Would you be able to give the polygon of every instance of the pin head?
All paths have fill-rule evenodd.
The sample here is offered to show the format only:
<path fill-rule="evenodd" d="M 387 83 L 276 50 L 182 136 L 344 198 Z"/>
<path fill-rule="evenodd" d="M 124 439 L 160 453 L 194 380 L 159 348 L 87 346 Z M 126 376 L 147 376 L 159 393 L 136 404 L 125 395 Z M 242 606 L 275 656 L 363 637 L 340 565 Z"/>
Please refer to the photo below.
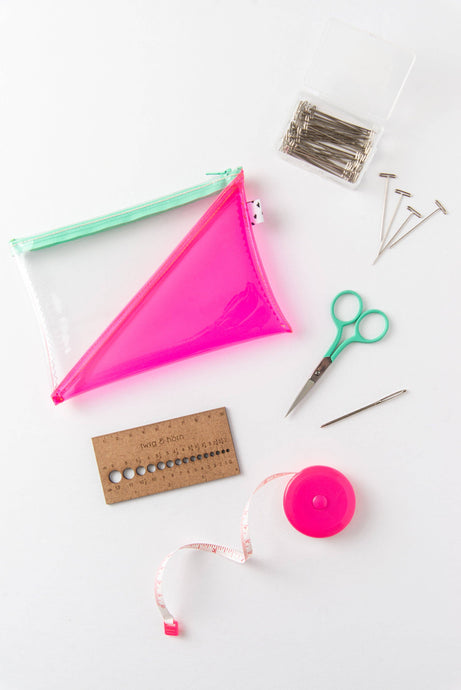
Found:
<path fill-rule="evenodd" d="M 422 214 L 418 211 L 409 205 L 407 207 L 408 212 L 409 211 L 414 215 L 419 218 L 422 218 Z"/>
<path fill-rule="evenodd" d="M 446 215 L 447 214 L 447 210 L 445 208 L 441 203 L 440 201 L 436 200 L 435 199 L 435 203 L 440 210 Z"/>
<path fill-rule="evenodd" d="M 395 193 L 405 197 L 411 197 L 412 195 L 412 194 L 406 191 L 399 189 L 395 189 Z"/>
<path fill-rule="evenodd" d="M 380 175 L 378 176 L 386 178 L 391 178 L 393 179 L 397 177 L 397 175 L 392 173 L 385 173 L 383 172 L 378 174 Z"/>
<path fill-rule="evenodd" d="M 325 466 L 313 466 L 304 469 L 292 478 L 285 489 L 283 504 L 285 513 L 289 521 L 295 529 L 306 535 L 319 538 L 331 536 L 338 533 L 347 526 L 352 518 L 355 510 L 355 496 L 353 488 L 348 479 L 341 473 L 333 468 Z"/>

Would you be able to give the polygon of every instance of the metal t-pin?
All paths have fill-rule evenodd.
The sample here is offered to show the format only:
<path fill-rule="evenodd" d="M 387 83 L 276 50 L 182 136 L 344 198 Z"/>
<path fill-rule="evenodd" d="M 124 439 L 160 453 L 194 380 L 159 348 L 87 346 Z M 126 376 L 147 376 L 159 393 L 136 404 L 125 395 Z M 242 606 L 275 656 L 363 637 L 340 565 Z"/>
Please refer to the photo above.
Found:
<path fill-rule="evenodd" d="M 389 187 L 389 180 L 398 177 L 394 174 L 390 173 L 379 173 L 379 176 L 386 179 L 385 189 L 382 218 L 380 237 L 380 243 L 384 242 L 383 241 L 385 225 L 386 221 L 387 203 Z"/>
<path fill-rule="evenodd" d="M 402 240 L 437 213 L 440 211 L 445 215 L 447 214 L 447 211 L 440 201 L 436 200 L 435 199 L 435 203 L 437 207 L 435 210 L 414 226 L 406 233 L 402 236 L 397 239 L 393 242 L 389 244 L 389 247 L 392 248 L 396 246 L 396 244 Z"/>
<path fill-rule="evenodd" d="M 403 198 L 405 197 L 407 198 L 412 196 L 412 194 L 406 191 L 399 189 L 394 189 L 395 193 L 399 195 L 399 199 L 398 201 L 391 220 L 385 231 L 381 247 L 385 243 L 393 224 L 401 205 Z"/>
<path fill-rule="evenodd" d="M 407 206 L 407 210 L 410 212 L 408 216 L 405 220 L 388 241 L 385 245 L 380 248 L 378 254 L 373 262 L 375 264 L 383 252 L 389 247 L 392 242 L 402 230 L 408 223 L 413 216 L 418 218 L 422 218 L 422 214 L 411 206 Z"/>

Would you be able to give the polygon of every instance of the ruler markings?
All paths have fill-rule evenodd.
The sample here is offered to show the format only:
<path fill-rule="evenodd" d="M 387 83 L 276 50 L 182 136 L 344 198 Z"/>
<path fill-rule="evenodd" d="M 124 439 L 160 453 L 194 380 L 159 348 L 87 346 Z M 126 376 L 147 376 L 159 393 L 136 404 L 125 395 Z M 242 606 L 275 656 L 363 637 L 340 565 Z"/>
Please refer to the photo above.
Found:
<path fill-rule="evenodd" d="M 225 407 L 97 437 L 92 439 L 106 502 L 114 503 L 181 487 L 239 474 L 239 468 Z"/>

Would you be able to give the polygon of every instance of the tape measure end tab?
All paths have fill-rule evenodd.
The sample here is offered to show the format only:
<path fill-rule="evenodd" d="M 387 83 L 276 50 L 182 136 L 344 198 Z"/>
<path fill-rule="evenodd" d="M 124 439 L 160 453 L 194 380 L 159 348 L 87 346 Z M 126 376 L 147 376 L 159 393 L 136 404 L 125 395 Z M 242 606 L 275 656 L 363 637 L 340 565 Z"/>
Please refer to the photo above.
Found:
<path fill-rule="evenodd" d="M 178 621 L 175 620 L 171 623 L 164 622 L 164 629 L 165 635 L 174 636 L 178 636 L 179 634 L 178 625 Z"/>

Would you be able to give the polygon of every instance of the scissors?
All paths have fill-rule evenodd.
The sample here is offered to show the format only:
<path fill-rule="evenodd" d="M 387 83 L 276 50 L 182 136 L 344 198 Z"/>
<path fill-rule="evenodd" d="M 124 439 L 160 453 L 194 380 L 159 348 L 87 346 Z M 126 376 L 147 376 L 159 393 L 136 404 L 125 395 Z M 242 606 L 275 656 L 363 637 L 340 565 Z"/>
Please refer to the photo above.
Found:
<path fill-rule="evenodd" d="M 296 398 L 285 416 L 289 415 L 305 396 L 340 353 L 350 344 L 355 342 L 364 343 L 374 343 L 381 340 L 387 333 L 389 326 L 389 320 L 385 313 L 376 309 L 363 310 L 363 304 L 362 299 L 357 292 L 350 290 L 344 290 L 336 295 L 331 304 L 331 316 L 337 328 L 337 334 L 332 344 L 321 361 Z M 360 332 L 360 327 L 364 320 L 371 314 L 377 314 L 383 317 L 384 321 L 384 327 L 381 333 L 377 336 L 373 338 L 366 338 Z M 351 319 L 345 320 L 338 318 L 335 312 L 335 309 L 338 302 L 345 295 L 351 295 L 356 298 L 358 305 L 355 316 Z M 349 337 L 341 342 L 344 327 L 355 324 L 355 332 Z"/>

